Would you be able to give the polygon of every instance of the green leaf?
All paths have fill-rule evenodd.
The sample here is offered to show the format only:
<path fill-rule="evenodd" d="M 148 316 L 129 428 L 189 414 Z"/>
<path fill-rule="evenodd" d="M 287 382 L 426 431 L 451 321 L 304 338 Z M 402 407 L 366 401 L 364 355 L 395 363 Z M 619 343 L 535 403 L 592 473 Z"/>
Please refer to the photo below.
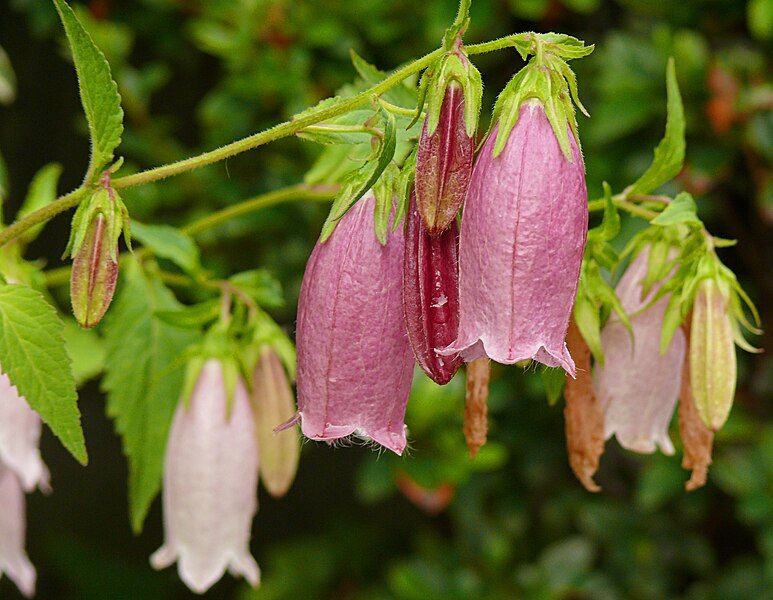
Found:
<path fill-rule="evenodd" d="M 7 169 L 1 153 L 0 155 L 0 225 L 2 225 L 2 206 L 8 192 L 8 186 L 9 188 L 8 180 Z"/>
<path fill-rule="evenodd" d="M 81 426 L 75 384 L 63 336 L 63 324 L 54 307 L 47 302 L 41 293 L 23 285 L 7 285 L 0 288 L 0 362 L 3 370 L 32 407 L 77 460 L 85 465 L 88 461 L 84 438 Z"/>
<path fill-rule="evenodd" d="M 213 299 L 201 303 L 189 306 L 183 306 L 174 310 L 161 310 L 156 312 L 155 316 L 162 321 L 173 326 L 198 330 L 203 326 L 210 323 L 218 318 L 220 314 L 220 305 L 221 303 L 219 299 Z"/>
<path fill-rule="evenodd" d="M 64 322 L 63 336 L 68 354 L 72 361 L 72 372 L 75 380 L 76 386 L 80 386 L 84 383 L 100 374 L 104 370 L 105 354 L 104 340 L 92 329 L 82 329 L 73 318 L 67 318 Z"/>
<path fill-rule="evenodd" d="M 57 186 L 59 178 L 62 172 L 62 166 L 57 163 L 52 163 L 43 167 L 36 173 L 31 182 L 25 199 L 17 215 L 18 220 L 54 201 L 57 196 Z M 40 224 L 29 229 L 21 236 L 22 240 L 26 243 L 33 241 L 37 237 L 45 224 Z"/>
<path fill-rule="evenodd" d="M 330 237 L 339 221 L 354 204 L 358 200 L 369 190 L 370 190 L 393 159 L 396 148 L 396 126 L 394 117 L 389 113 L 384 113 L 384 123 L 383 138 L 379 144 L 376 156 L 367 161 L 358 169 L 350 173 L 345 177 L 340 190 L 331 208 L 330 212 L 321 232 L 320 240 L 324 242 Z"/>
<path fill-rule="evenodd" d="M 674 199 L 658 216 L 650 222 L 654 225 L 665 226 L 686 223 L 701 225 L 702 223 L 697 214 L 697 206 L 692 196 L 686 192 L 680 192 Z"/>
<path fill-rule="evenodd" d="M 550 406 L 555 405 L 562 395 L 564 386 L 566 381 L 566 376 L 563 368 L 553 368 L 545 367 L 539 372 L 545 389 L 548 402 Z"/>
<path fill-rule="evenodd" d="M 350 56 L 355 69 L 367 86 L 371 87 L 378 84 L 386 78 L 388 75 L 369 63 L 361 57 L 352 49 L 350 49 Z M 416 106 L 417 98 L 417 93 L 415 88 L 410 87 L 404 83 L 402 83 L 391 88 L 382 94 L 382 97 L 389 102 L 402 107 L 412 109 Z"/>
<path fill-rule="evenodd" d="M 73 57 L 79 84 L 80 95 L 90 133 L 92 152 L 87 178 L 89 180 L 114 159 L 114 151 L 120 143 L 123 130 L 123 112 L 116 84 L 112 78 L 109 64 L 88 33 L 83 27 L 68 4 L 62 0 L 53 0 L 64 27 Z"/>
<path fill-rule="evenodd" d="M 284 298 L 281 283 L 268 271 L 264 269 L 257 269 L 239 273 L 229 278 L 230 283 L 249 296 L 260 305 L 269 308 L 276 308 L 284 305 Z"/>
<path fill-rule="evenodd" d="M 680 171 L 683 164 L 685 152 L 685 120 L 682 102 L 675 71 L 674 60 L 670 57 L 667 67 L 667 117 L 665 135 L 655 150 L 653 162 L 645 172 L 632 186 L 629 194 L 647 194 L 674 178 Z"/>
<path fill-rule="evenodd" d="M 186 348 L 200 338 L 196 333 L 169 325 L 154 317 L 155 312 L 178 310 L 180 305 L 169 290 L 156 278 L 146 275 L 136 261 L 129 259 L 122 267 L 121 289 L 106 320 L 105 330 L 106 358 L 106 371 L 102 386 L 107 395 L 107 412 L 115 421 L 116 430 L 122 437 L 124 451 L 129 461 L 129 504 L 133 529 L 139 533 L 151 503 L 160 489 L 164 456 L 169 429 L 182 387 L 184 371 L 181 359 Z"/>
<path fill-rule="evenodd" d="M 170 260 L 184 271 L 191 274 L 197 274 L 201 269 L 199 250 L 192 238 L 178 229 L 167 225 L 148 225 L 133 221 L 131 226 L 133 236 L 152 251 L 157 257 Z"/>

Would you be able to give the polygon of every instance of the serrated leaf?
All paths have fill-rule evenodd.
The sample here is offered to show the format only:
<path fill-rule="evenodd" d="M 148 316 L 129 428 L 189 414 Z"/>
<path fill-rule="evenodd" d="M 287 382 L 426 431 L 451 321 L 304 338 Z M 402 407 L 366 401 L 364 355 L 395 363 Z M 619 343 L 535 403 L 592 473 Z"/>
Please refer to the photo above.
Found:
<path fill-rule="evenodd" d="M 350 55 L 354 68 L 366 84 L 370 87 L 378 84 L 386 78 L 388 75 L 369 63 L 361 57 L 352 49 L 350 49 Z M 417 91 L 408 87 L 406 84 L 402 83 L 391 88 L 382 94 L 382 97 L 389 102 L 402 107 L 412 109 L 416 106 L 417 98 Z"/>
<path fill-rule="evenodd" d="M 104 370 L 105 353 L 104 340 L 92 329 L 82 329 L 73 318 L 67 318 L 64 322 L 63 336 L 68 354 L 72 361 L 72 372 L 77 387 L 100 374 Z"/>
<path fill-rule="evenodd" d="M 21 219 L 31 213 L 47 205 L 55 200 L 57 196 L 57 186 L 59 178 L 62 172 L 62 166 L 57 163 L 51 163 L 41 168 L 34 176 L 29 186 L 27 194 L 24 201 L 17 214 L 17 220 Z M 32 227 L 22 234 L 21 238 L 26 244 L 36 239 L 45 224 L 45 223 Z"/>
<path fill-rule="evenodd" d="M 41 293 L 23 285 L 8 285 L 0 287 L 0 366 L 20 393 L 76 459 L 85 466 L 88 460 L 77 401 L 76 389 L 63 335 L 63 324 L 54 307 L 47 302 Z"/>
<path fill-rule="evenodd" d="M 670 57 L 667 68 L 667 117 L 665 135 L 654 151 L 654 159 L 652 163 L 644 173 L 631 187 L 629 194 L 647 194 L 674 178 L 680 171 L 683 164 L 685 152 L 685 120 L 682 102 L 675 71 L 674 60 Z"/>
<path fill-rule="evenodd" d="M 201 269 L 199 249 L 191 237 L 178 229 L 167 225 L 146 225 L 133 220 L 132 225 L 132 236 L 137 239 L 157 256 L 171 261 L 187 273 L 194 274 L 198 273 Z"/>
<path fill-rule="evenodd" d="M 686 192 L 680 192 L 673 200 L 658 216 L 651 221 L 651 224 L 656 225 L 665 226 L 685 223 L 702 224 L 700 219 L 697 215 L 697 207 L 695 202 L 690 194 Z"/>
<path fill-rule="evenodd" d="M 120 144 L 123 131 L 123 113 L 116 83 L 113 81 L 109 64 L 88 33 L 83 27 L 68 4 L 62 0 L 53 0 L 62 22 L 71 49 L 78 79 L 81 99 L 87 122 L 91 139 L 92 153 L 87 179 L 91 179 L 97 172 L 109 164 L 114 159 L 114 151 Z"/>
<path fill-rule="evenodd" d="M 229 278 L 229 282 L 251 298 L 260 305 L 269 308 L 276 308 L 284 305 L 284 298 L 281 283 L 265 269 L 256 269 L 239 273 Z"/>
<path fill-rule="evenodd" d="M 198 330 L 215 320 L 220 316 L 220 299 L 214 299 L 204 302 L 189 306 L 182 306 L 175 310 L 160 310 L 155 313 L 156 317 L 165 323 L 178 327 Z"/>
<path fill-rule="evenodd" d="M 107 395 L 107 412 L 115 421 L 115 426 L 122 439 L 124 452 L 129 461 L 129 504 L 132 526 L 135 532 L 141 531 L 144 519 L 153 500 L 160 489 L 166 443 L 173 414 L 181 393 L 184 371 L 181 357 L 187 347 L 200 338 L 196 333 L 169 325 L 154 316 L 155 312 L 178 310 L 180 305 L 169 290 L 156 278 L 146 275 L 136 261 L 128 260 L 122 266 L 121 288 L 105 323 L 106 371 L 102 386 Z"/>

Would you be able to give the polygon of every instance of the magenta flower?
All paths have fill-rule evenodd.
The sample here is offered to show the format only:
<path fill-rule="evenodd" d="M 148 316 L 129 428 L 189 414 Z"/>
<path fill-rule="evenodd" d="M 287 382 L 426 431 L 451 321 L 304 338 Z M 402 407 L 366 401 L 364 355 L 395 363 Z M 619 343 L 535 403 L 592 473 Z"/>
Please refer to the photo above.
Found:
<path fill-rule="evenodd" d="M 404 246 L 403 229 L 390 233 L 386 245 L 379 244 L 374 233 L 374 196 L 369 192 L 344 216 L 327 242 L 317 244 L 306 267 L 299 302 L 297 325 L 298 374 L 297 381 L 299 411 L 304 435 L 312 439 L 329 441 L 354 434 L 371 439 L 400 455 L 406 444 L 404 416 L 412 379 L 413 359 L 403 319 L 401 280 Z"/>
<path fill-rule="evenodd" d="M 25 497 L 21 482 L 15 472 L 6 466 L 0 460 L 0 578 L 5 572 L 24 595 L 29 598 L 35 595 L 36 572 L 25 551 L 26 521 Z"/>
<path fill-rule="evenodd" d="M 466 196 L 471 176 L 475 144 L 474 136 L 468 134 L 465 121 L 465 99 L 463 89 L 459 83 L 452 81 L 445 90 L 436 129 L 430 133 L 428 126 L 429 117 L 425 120 L 417 149 L 415 188 L 418 211 L 429 234 L 435 235 L 447 228 L 454 220 Z"/>
<path fill-rule="evenodd" d="M 604 365 L 597 365 L 595 371 L 595 389 L 605 415 L 605 439 L 615 435 L 622 447 L 641 453 L 652 453 L 658 445 L 664 453 L 670 455 L 675 452 L 668 434 L 668 427 L 673 414 L 680 389 L 682 369 L 686 345 L 682 329 L 677 330 L 665 354 L 660 354 L 660 341 L 664 315 L 670 296 L 666 295 L 649 308 L 639 312 L 655 295 L 664 282 L 654 285 L 646 297 L 642 298 L 642 281 L 646 275 L 649 251 L 644 250 L 634 259 L 618 284 L 616 292 L 631 321 L 634 337 L 632 346 L 630 333 L 614 314 L 600 334 L 605 358 Z"/>
<path fill-rule="evenodd" d="M 500 155 L 493 154 L 498 128 L 494 128 L 483 147 L 475 165 L 462 219 L 460 246 L 460 321 L 458 338 L 442 354 L 460 353 L 466 363 L 484 356 L 506 365 L 531 358 L 551 367 L 560 366 L 573 376 L 576 368 L 564 342 L 575 297 L 587 231 L 588 211 L 583 159 L 573 132 L 568 129 L 572 155 L 571 163 L 563 153 L 541 103 L 533 99 L 521 105 L 518 119 Z"/>
<path fill-rule="evenodd" d="M 39 441 L 41 433 L 41 419 L 29 406 L 25 398 L 20 396 L 6 374 L 0 372 L 0 462 L 17 475 L 25 491 L 30 492 L 39 486 L 44 490 L 49 490 L 49 472 L 42 460 L 39 450 Z"/>
<path fill-rule="evenodd" d="M 423 226 L 413 194 L 407 217 L 403 283 L 404 310 L 408 336 L 417 361 L 428 376 L 441 386 L 449 382 L 462 362 L 458 356 L 440 356 L 435 348 L 443 348 L 456 339 L 459 321 L 458 276 L 458 228 L 455 220 L 451 221 L 450 226 L 437 235 L 431 235 Z"/>
<path fill-rule="evenodd" d="M 163 495 L 165 542 L 151 557 L 151 565 L 157 569 L 165 568 L 177 560 L 179 576 L 192 591 L 202 594 L 221 578 L 227 568 L 233 575 L 242 575 L 253 586 L 258 586 L 261 571 L 249 551 L 252 521 L 257 509 L 258 447 L 253 413 L 244 383 L 238 379 L 235 389 L 230 414 L 222 363 L 211 358 L 203 366 L 187 407 L 182 401 L 176 411 L 166 452 Z"/>

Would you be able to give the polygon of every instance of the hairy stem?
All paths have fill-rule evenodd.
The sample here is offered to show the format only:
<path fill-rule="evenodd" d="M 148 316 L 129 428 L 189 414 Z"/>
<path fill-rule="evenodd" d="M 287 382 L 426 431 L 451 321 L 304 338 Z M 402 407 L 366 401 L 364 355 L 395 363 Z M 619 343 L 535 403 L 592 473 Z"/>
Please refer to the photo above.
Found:
<path fill-rule="evenodd" d="M 113 188 L 128 188 L 160 180 L 220 161 L 243 152 L 296 133 L 307 127 L 348 112 L 382 94 L 412 75 L 420 72 L 443 54 L 444 50 L 440 48 L 396 70 L 382 81 L 352 97 L 341 99 L 330 105 L 310 109 L 300 116 L 214 150 L 199 155 L 130 175 L 112 179 Z M 0 247 L 6 244 L 31 228 L 77 205 L 89 188 L 82 187 L 59 198 L 45 207 L 34 212 L 0 232 Z M 468 54 L 479 54 L 515 46 L 517 39 L 515 34 L 487 42 L 465 46 Z"/>

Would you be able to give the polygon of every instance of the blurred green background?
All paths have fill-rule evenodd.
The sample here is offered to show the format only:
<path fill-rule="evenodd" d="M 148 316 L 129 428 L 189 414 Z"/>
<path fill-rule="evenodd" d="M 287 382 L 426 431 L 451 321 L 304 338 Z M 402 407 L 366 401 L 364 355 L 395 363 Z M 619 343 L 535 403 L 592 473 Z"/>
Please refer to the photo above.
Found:
<path fill-rule="evenodd" d="M 718 437 L 708 486 L 685 494 L 681 456 L 635 456 L 610 441 L 597 479 L 605 491 L 591 495 L 572 477 L 566 458 L 561 404 L 549 408 L 539 377 L 516 368 L 496 368 L 492 375 L 490 441 L 475 461 L 468 460 L 461 430 L 464 390 L 460 378 L 442 390 L 418 375 L 408 414 L 412 450 L 403 459 L 358 447 L 336 448 L 306 443 L 297 482 L 286 498 L 276 502 L 262 492 L 251 548 L 263 570 L 263 585 L 257 593 L 226 577 L 207 594 L 211 598 L 460 599 L 465 598 L 773 599 L 773 429 L 769 421 L 773 382 L 770 356 L 740 356 L 738 393 L 731 419 Z M 603 179 L 618 192 L 645 168 L 665 123 L 665 59 L 673 54 L 687 113 L 687 166 L 667 192 L 691 190 L 712 233 L 741 241 L 720 254 L 758 304 L 768 331 L 773 323 L 770 227 L 773 223 L 771 43 L 773 36 L 773 2 L 728 0 L 473 0 L 469 43 L 523 30 L 566 32 L 597 45 L 592 57 L 575 62 L 581 96 L 593 118 L 579 117 L 591 198 L 599 196 Z M 113 67 L 126 110 L 126 132 L 121 150 L 130 168 L 148 167 L 196 153 L 276 123 L 327 96 L 353 78 L 349 48 L 386 70 L 434 49 L 457 10 L 453 0 L 94 0 L 72 3 Z M 131 535 L 126 505 L 126 465 L 96 381 L 83 387 L 80 400 L 92 463 L 84 470 L 46 432 L 42 452 L 53 473 L 54 494 L 29 497 L 28 551 L 39 573 L 39 599 L 191 598 L 172 568 L 157 574 L 150 569 L 147 556 L 161 544 L 161 510 L 157 501 L 139 538 Z M 15 71 L 18 88 L 15 100 L 0 106 L 0 149 L 9 170 L 11 215 L 36 169 L 53 160 L 65 166 L 59 192 L 76 187 L 87 164 L 88 148 L 74 74 L 53 7 L 44 0 L 3 0 L 0 4 L 0 41 Z M 125 200 L 135 219 L 178 224 L 249 196 L 300 181 L 321 148 L 290 138 L 169 181 L 126 191 Z M 206 267 L 223 275 L 259 266 L 268 268 L 283 284 L 287 303 L 272 314 L 292 332 L 300 278 L 327 207 L 294 202 L 231 221 L 201 238 Z M 484 126 L 496 94 L 522 64 L 514 50 L 474 57 L 486 81 Z M 70 216 L 54 220 L 28 253 L 56 267 L 66 240 Z M 17 598 L 17 590 L 3 577 L 0 598 Z M 768 333 L 756 345 L 772 346 Z"/>

